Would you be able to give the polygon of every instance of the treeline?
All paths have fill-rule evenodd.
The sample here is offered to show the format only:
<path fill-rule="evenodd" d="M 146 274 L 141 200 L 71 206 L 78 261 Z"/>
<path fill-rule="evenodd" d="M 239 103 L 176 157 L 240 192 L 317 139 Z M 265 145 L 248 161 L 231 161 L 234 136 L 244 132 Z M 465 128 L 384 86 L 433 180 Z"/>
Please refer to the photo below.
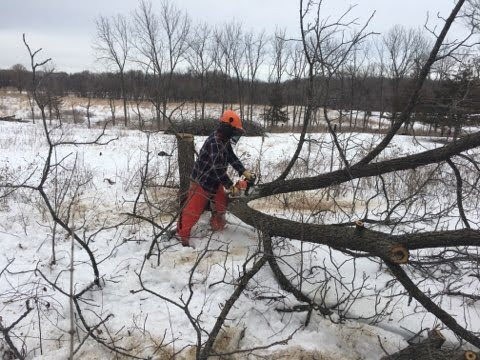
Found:
<path fill-rule="evenodd" d="M 123 99 L 125 126 L 128 122 L 127 102 L 149 102 L 155 107 L 157 123 L 165 120 L 167 103 L 188 101 L 199 104 L 201 117 L 205 118 L 205 104 L 210 102 L 224 105 L 237 104 L 244 119 L 252 119 L 254 104 L 263 104 L 270 108 L 268 121 L 273 124 L 287 120 L 288 116 L 282 109 L 287 105 L 299 108 L 294 113 L 301 114 L 301 108 L 306 104 L 308 67 L 304 50 L 298 41 L 290 41 L 284 30 L 278 30 L 270 36 L 264 32 L 258 33 L 246 31 L 240 23 L 230 22 L 217 27 L 194 23 L 188 14 L 175 7 L 172 1 L 162 0 L 157 10 L 149 1 L 141 0 L 136 10 L 127 16 L 99 17 L 96 21 L 96 38 L 94 47 L 98 56 L 113 72 L 96 73 L 88 72 L 75 73 L 51 72 L 36 85 L 53 97 L 72 95 L 90 98 Z M 315 100 L 318 106 L 348 111 L 361 109 L 366 113 L 379 112 L 386 118 L 393 119 L 406 103 L 407 97 L 433 43 L 429 33 L 422 29 L 409 29 L 395 24 L 386 34 L 369 36 L 355 43 L 341 63 L 341 68 L 335 68 L 326 63 L 321 64 L 323 70 L 331 73 L 315 74 Z M 462 126 L 473 118 L 469 115 L 480 113 L 479 66 L 478 55 L 471 50 L 467 53 L 447 57 L 435 63 L 416 109 L 414 121 L 430 122 L 437 126 Z M 21 91 L 30 89 L 31 76 L 30 71 L 21 65 L 16 65 L 9 69 L 0 71 L 0 87 L 15 87 Z M 328 45 L 335 49 L 335 41 L 332 36 Z M 341 42 L 342 32 L 337 37 Z"/>
<path fill-rule="evenodd" d="M 360 80 L 345 76 L 330 81 L 330 93 L 325 104 L 328 108 L 349 110 L 354 109 L 370 112 L 383 112 L 391 114 L 400 110 L 407 100 L 406 96 L 414 78 L 401 79 L 396 94 L 391 87 L 392 78 L 367 77 Z M 427 82 L 421 102 L 417 106 L 418 112 L 417 119 L 425 122 L 434 121 L 434 117 L 442 113 L 452 112 L 451 103 L 456 102 L 456 112 L 466 114 L 480 114 L 480 88 L 477 81 L 470 72 L 465 71 L 451 79 L 431 80 Z M 73 96 L 103 99 L 122 99 L 121 81 L 118 73 L 94 73 L 86 71 L 72 74 L 61 72 L 50 73 L 41 86 L 48 88 L 49 93 L 54 97 Z M 213 72 L 208 74 L 202 91 L 201 80 L 192 73 L 187 72 L 183 74 L 173 74 L 169 102 L 197 102 L 201 99 L 208 103 L 239 104 L 238 93 L 236 89 L 236 80 L 223 74 Z M 243 87 L 250 87 L 253 95 L 251 105 L 273 105 L 277 102 L 280 106 L 293 105 L 303 105 L 305 101 L 305 79 L 283 81 L 280 86 L 281 99 L 275 99 L 275 92 L 278 92 L 278 85 L 258 80 L 253 83 L 244 82 Z M 151 100 L 158 80 L 151 75 L 132 70 L 124 73 L 126 99 L 130 102 Z M 28 91 L 31 80 L 31 72 L 19 65 L 7 70 L 0 70 L 0 88 L 14 88 L 21 92 Z M 318 87 L 325 86 L 325 80 L 317 79 Z"/>
<path fill-rule="evenodd" d="M 87 98 L 89 97 L 101 99 L 122 99 L 121 82 L 119 74 L 110 72 L 98 73 L 85 71 L 71 74 L 63 72 L 55 72 L 48 74 L 41 87 L 48 88 L 50 93 L 55 96 L 75 96 Z M 235 80 L 220 73 L 212 73 L 207 76 L 205 89 L 202 95 L 206 102 L 219 103 L 223 101 L 227 103 L 237 103 L 237 97 Z M 125 88 L 125 95 L 128 101 L 133 101 L 140 99 L 147 101 L 151 99 L 156 90 L 158 80 L 152 75 L 146 74 L 139 70 L 131 70 L 124 73 Z M 200 98 L 200 80 L 194 75 L 190 73 L 179 74 L 175 73 L 172 77 L 171 93 L 168 100 L 173 102 L 196 101 Z M 0 70 L 0 88 L 14 88 L 21 92 L 29 90 L 32 74 L 23 67 L 17 65 L 21 70 L 14 69 Z M 268 94 L 269 83 L 257 81 L 254 84 L 254 104 L 267 104 L 269 100 Z"/>

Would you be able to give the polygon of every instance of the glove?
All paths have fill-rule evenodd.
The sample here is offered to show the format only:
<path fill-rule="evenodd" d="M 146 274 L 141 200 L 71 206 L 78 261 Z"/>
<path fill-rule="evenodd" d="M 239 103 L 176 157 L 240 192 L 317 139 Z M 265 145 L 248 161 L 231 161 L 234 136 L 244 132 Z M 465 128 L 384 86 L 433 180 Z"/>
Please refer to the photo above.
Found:
<path fill-rule="evenodd" d="M 256 176 L 248 170 L 245 170 L 242 175 L 248 180 L 254 180 L 252 179 Z"/>
<path fill-rule="evenodd" d="M 240 189 L 234 185 L 233 185 L 229 188 L 228 192 L 231 197 L 235 197 L 240 195 Z"/>

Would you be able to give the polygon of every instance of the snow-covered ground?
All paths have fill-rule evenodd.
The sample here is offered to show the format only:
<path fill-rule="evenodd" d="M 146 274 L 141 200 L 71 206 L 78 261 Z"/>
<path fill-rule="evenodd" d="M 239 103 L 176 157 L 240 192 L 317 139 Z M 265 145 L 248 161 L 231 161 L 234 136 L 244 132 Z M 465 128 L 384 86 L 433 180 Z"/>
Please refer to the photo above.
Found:
<path fill-rule="evenodd" d="M 162 359 L 178 353 L 178 358 L 192 359 L 197 333 L 186 315 L 185 308 L 207 332 L 212 328 L 225 302 L 233 291 L 236 279 L 254 263 L 250 258 L 258 249 L 259 239 L 256 231 L 228 213 L 226 230 L 213 234 L 208 227 L 208 213 L 204 214 L 193 232 L 193 248 L 183 248 L 175 240 L 160 241 L 151 258 L 145 258 L 157 230 L 146 222 L 134 220 L 129 215 L 137 198 L 147 156 L 151 158 L 148 171 L 147 194 L 156 206 L 155 213 L 144 213 L 164 227 L 173 219 L 168 213 L 177 193 L 169 187 L 178 183 L 174 136 L 159 133 L 149 134 L 121 128 L 108 128 L 102 139 L 107 145 L 61 145 L 54 150 L 52 164 L 59 164 L 46 182 L 47 193 L 64 216 L 70 211 L 69 223 L 92 250 L 98 263 L 102 286 L 94 286 L 82 296 L 82 314 L 90 325 L 106 322 L 93 331 L 108 342 L 136 356 Z M 305 311 L 283 312 L 299 304 L 292 295 L 281 290 L 268 266 L 264 266 L 249 284 L 229 315 L 217 349 L 221 352 L 262 347 L 288 339 L 285 343 L 255 353 L 294 359 L 306 354 L 324 359 L 377 359 L 406 346 L 406 340 L 421 329 L 438 326 L 438 321 L 406 297 L 378 298 L 378 294 L 395 294 L 403 289 L 391 285 L 389 272 L 377 262 L 363 258 L 355 259 L 322 246 L 278 241 L 276 251 L 286 259 L 281 265 L 285 272 L 307 266 L 312 271 L 302 286 L 303 291 L 319 299 L 325 295 L 325 304 L 332 304 L 353 295 L 338 308 L 342 316 L 323 317 L 314 310 L 307 327 Z M 77 243 L 71 253 L 71 236 L 54 224 L 37 190 L 23 188 L 0 200 L 0 319 L 4 327 L 11 324 L 30 306 L 33 310 L 15 326 L 12 336 L 19 349 L 24 344 L 29 359 L 65 359 L 69 354 L 70 306 L 68 297 L 51 284 L 69 292 L 70 278 L 69 266 L 73 255 L 75 270 L 73 274 L 74 292 L 79 292 L 92 282 L 93 274 L 87 253 Z M 42 124 L 0 122 L 0 184 L 19 184 L 38 187 L 48 149 Z M 235 150 L 247 167 L 253 169 L 264 183 L 278 175 L 294 151 L 298 137 L 293 134 L 270 134 L 263 138 L 242 138 Z M 338 165 L 338 159 L 330 163 L 332 143 L 327 134 L 313 134 L 301 157 L 303 161 L 295 170 L 295 176 L 318 174 Z M 315 219 L 305 198 L 296 199 L 296 205 L 285 206 L 285 198 L 253 205 L 279 216 Z M 78 328 L 75 334 L 76 357 L 83 359 L 115 359 L 114 355 L 91 339 L 81 343 L 86 333 Z M 52 133 L 53 141 L 88 142 L 102 132 L 99 128 L 88 130 L 83 126 L 65 125 Z M 378 135 L 361 134 L 341 134 L 349 158 L 359 157 L 378 139 Z M 432 141 L 398 136 L 389 148 L 388 155 L 408 154 L 437 146 Z M 469 310 L 452 301 L 441 305 L 450 313 L 463 317 L 466 311 L 471 324 L 479 323 L 478 306 L 474 302 Z M 340 214 L 333 210 L 321 216 L 322 221 L 356 218 L 366 210 L 360 207 L 351 210 L 347 204 Z M 320 288 L 315 279 L 325 277 L 324 267 L 331 270 L 331 277 L 342 276 L 343 288 L 335 281 L 328 282 L 330 289 Z M 336 206 L 350 203 L 352 194 L 344 188 L 338 189 Z M 2 106 L 20 117 L 28 118 L 28 110 L 13 110 L 16 103 L 3 101 Z M 52 237 L 55 237 L 55 264 L 52 263 Z M 309 201 L 325 194 L 310 193 Z M 195 141 L 198 149 L 204 138 L 198 136 Z M 161 150 L 173 156 L 157 156 Z"/>

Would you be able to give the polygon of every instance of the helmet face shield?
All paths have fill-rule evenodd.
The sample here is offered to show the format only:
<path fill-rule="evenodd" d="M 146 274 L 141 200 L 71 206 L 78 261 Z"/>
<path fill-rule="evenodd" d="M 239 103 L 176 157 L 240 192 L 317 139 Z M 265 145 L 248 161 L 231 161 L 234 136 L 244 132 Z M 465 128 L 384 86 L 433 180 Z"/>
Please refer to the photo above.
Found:
<path fill-rule="evenodd" d="M 233 144 L 237 144 L 237 143 L 241 137 L 241 135 L 233 135 L 231 138 L 231 140 Z"/>
<path fill-rule="evenodd" d="M 237 143 L 241 137 L 245 134 L 245 131 L 242 129 L 234 128 L 234 130 L 230 138 L 233 144 L 237 144 Z"/>

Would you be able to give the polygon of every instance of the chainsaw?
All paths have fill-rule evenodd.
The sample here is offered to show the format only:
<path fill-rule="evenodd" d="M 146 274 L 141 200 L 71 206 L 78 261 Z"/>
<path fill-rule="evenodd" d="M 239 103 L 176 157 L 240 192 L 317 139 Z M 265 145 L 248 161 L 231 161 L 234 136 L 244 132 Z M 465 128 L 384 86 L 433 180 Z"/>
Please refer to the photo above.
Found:
<path fill-rule="evenodd" d="M 238 191 L 235 195 L 229 194 L 230 199 L 240 198 L 248 196 L 256 181 L 256 175 L 252 174 L 251 178 L 247 180 L 244 176 L 236 182 L 234 186 Z"/>

